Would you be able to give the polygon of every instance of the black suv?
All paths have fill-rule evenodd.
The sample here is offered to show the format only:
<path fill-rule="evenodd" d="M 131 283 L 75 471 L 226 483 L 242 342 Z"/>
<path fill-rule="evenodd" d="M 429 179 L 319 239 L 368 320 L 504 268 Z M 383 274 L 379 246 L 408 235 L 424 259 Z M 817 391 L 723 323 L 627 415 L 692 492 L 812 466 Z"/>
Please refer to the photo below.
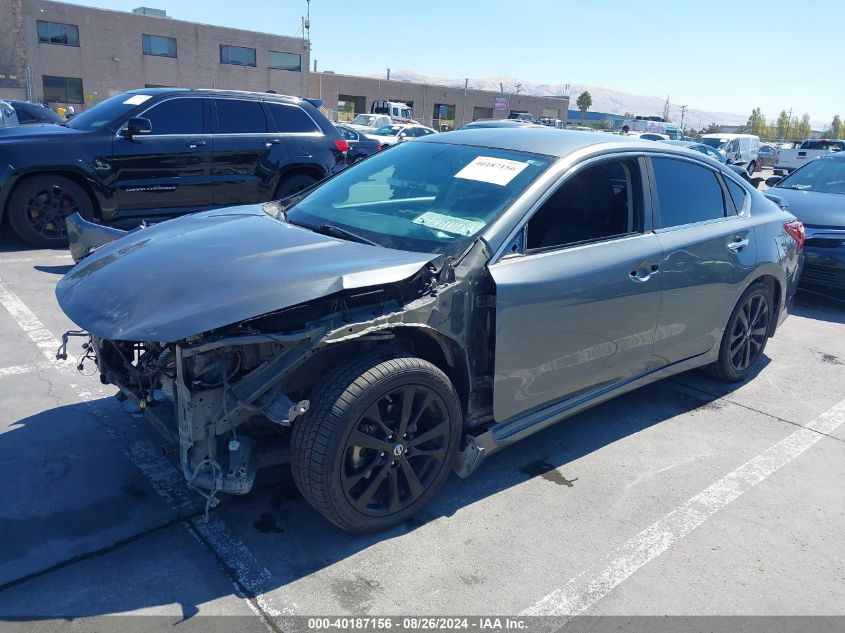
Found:
<path fill-rule="evenodd" d="M 266 201 L 302 190 L 345 166 L 347 143 L 314 104 L 304 99 L 264 93 L 166 88 L 135 90 L 116 95 L 61 125 L 30 125 L 4 129 L 0 134 L 0 220 L 7 222 L 19 237 L 36 246 L 59 246 L 68 242 L 64 218 L 75 211 L 87 219 L 113 224 L 137 224 L 140 218 L 154 220 L 215 207 Z"/>

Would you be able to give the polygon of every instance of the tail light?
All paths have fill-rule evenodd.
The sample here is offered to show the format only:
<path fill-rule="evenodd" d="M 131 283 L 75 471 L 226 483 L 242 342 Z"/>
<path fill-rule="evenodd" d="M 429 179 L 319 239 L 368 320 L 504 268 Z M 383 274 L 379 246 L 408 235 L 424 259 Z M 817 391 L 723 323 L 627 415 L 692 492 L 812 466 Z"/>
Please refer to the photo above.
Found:
<path fill-rule="evenodd" d="M 799 253 L 803 250 L 805 239 L 805 232 L 803 223 L 796 220 L 784 224 L 784 228 L 789 235 L 797 242 Z"/>
<path fill-rule="evenodd" d="M 381 143 L 379 143 L 377 147 L 377 151 L 381 151 L 383 147 Z"/>
<path fill-rule="evenodd" d="M 344 139 L 335 139 L 334 143 L 336 147 L 339 151 L 345 152 L 349 150 L 348 142 Z"/>

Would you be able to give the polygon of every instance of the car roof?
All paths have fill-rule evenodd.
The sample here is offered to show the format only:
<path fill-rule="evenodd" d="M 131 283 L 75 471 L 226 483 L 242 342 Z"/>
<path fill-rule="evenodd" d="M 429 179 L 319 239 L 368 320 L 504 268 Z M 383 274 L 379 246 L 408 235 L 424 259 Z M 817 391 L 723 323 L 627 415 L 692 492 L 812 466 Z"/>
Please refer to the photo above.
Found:
<path fill-rule="evenodd" d="M 663 142 L 679 146 L 685 147 L 689 147 L 702 145 L 706 145 L 706 144 L 696 141 L 671 140 L 663 141 Z"/>
<path fill-rule="evenodd" d="M 301 103 L 308 100 L 295 96 L 264 92 L 229 90 L 202 88 L 198 89 L 190 88 L 170 87 L 168 88 L 153 88 L 135 89 L 127 91 L 123 94 L 139 94 L 155 96 L 172 94 L 187 93 L 206 96 L 237 97 L 242 97 L 259 98 L 263 100 L 285 102 L 290 103 L 294 102 Z"/>
<path fill-rule="evenodd" d="M 527 127 L 506 128 L 502 127 L 472 128 L 426 136 L 415 141 L 486 147 L 547 155 L 562 158 L 579 150 L 599 145 L 609 149 L 616 147 L 622 150 L 641 149 L 654 151 L 654 141 L 641 141 L 637 138 L 591 132 L 558 129 L 545 126 L 531 126 Z"/>

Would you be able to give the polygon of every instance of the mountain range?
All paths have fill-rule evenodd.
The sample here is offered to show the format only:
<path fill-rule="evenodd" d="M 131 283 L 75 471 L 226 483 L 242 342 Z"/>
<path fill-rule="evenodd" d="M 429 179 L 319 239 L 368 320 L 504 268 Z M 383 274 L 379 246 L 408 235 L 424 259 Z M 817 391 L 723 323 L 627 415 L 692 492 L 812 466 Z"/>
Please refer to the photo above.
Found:
<path fill-rule="evenodd" d="M 575 99 L 584 89 L 590 92 L 592 99 L 591 111 L 619 114 L 630 112 L 640 115 L 662 115 L 664 109 L 666 98 L 627 93 L 598 86 L 583 84 L 537 84 L 514 77 L 489 77 L 487 78 L 469 79 L 469 88 L 493 91 L 500 91 L 500 83 L 506 92 L 516 92 L 516 86 L 520 85 L 520 93 L 538 96 L 571 96 L 570 109 L 575 110 Z M 728 125 L 744 125 L 748 119 L 748 114 L 709 111 L 690 106 L 685 110 L 684 121 L 699 129 L 713 123 Z M 464 79 L 454 79 L 429 76 L 406 70 L 391 71 L 391 79 L 419 83 L 441 85 L 452 87 L 464 87 Z M 681 121 L 681 106 L 670 102 L 669 118 L 674 121 Z"/>

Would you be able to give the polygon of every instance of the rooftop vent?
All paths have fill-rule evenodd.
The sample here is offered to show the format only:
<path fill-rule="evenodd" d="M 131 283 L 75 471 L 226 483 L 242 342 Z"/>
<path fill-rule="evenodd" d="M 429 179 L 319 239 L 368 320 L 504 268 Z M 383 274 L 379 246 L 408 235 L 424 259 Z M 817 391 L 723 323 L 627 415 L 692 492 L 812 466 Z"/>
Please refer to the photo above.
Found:
<path fill-rule="evenodd" d="M 132 13 L 142 15 L 165 18 L 168 17 L 165 10 L 147 7 L 139 7 L 132 10 Z"/>

